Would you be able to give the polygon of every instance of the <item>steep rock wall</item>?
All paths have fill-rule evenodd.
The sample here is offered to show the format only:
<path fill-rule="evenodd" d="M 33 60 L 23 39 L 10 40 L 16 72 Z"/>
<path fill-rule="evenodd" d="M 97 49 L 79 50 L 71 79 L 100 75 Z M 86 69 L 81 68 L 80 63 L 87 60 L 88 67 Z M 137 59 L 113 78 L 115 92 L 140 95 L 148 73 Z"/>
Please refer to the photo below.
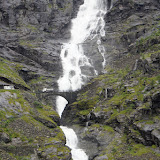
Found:
<path fill-rule="evenodd" d="M 135 0 L 115 0 L 111 2 L 113 6 L 105 16 L 106 26 L 106 36 L 101 38 L 106 50 L 105 57 L 107 61 L 107 65 L 106 70 L 109 74 L 103 74 L 94 79 L 82 89 L 76 102 L 67 107 L 63 115 L 62 123 L 69 125 L 77 131 L 82 146 L 90 156 L 90 159 L 100 160 L 107 159 L 151 159 L 159 160 L 159 80 L 159 41 L 159 0 Z M 58 126 L 60 122 L 59 118 L 54 109 L 55 105 L 54 96 L 46 96 L 40 93 L 43 88 L 53 88 L 55 91 L 57 87 L 56 81 L 61 73 L 61 65 L 59 56 L 61 47 L 62 39 L 65 41 L 70 36 L 68 30 L 70 26 L 70 19 L 76 15 L 78 6 L 84 1 L 59 0 L 53 1 L 20 0 L 8 1 L 0 0 L 0 81 L 9 85 L 14 85 L 15 90 L 0 90 L 0 156 L 3 159 L 18 159 L 19 157 L 37 159 L 71 159 L 70 150 L 64 146 L 65 142 L 64 135 Z M 93 58 L 96 64 L 102 63 L 102 58 L 97 50 L 97 45 L 87 48 L 84 43 L 85 54 Z M 101 73 L 102 64 L 96 67 Z"/>
<path fill-rule="evenodd" d="M 9 159 L 32 159 L 36 160 L 43 159 L 57 159 L 70 160 L 71 158 L 70 149 L 65 146 L 65 138 L 63 133 L 59 126 L 60 124 L 60 120 L 58 115 L 55 111 L 55 96 L 46 97 L 45 95 L 40 94 L 44 88 L 50 88 L 57 89 L 56 81 L 61 73 L 61 64 L 59 56 L 61 47 L 62 40 L 69 38 L 70 19 L 76 15 L 79 5 L 84 2 L 81 0 L 77 1 L 67 0 L 64 1 L 60 0 L 16 0 L 11 1 L 7 0 L 0 0 L 0 159 L 4 160 Z"/>
<path fill-rule="evenodd" d="M 59 56 L 61 48 L 62 41 L 61 37 L 64 40 L 70 36 L 69 33 L 71 18 L 75 16 L 78 10 L 78 6 L 83 2 L 82 0 L 76 1 L 69 0 L 65 1 L 52 0 L 38 1 L 29 1 L 31 0 L 23 1 L 16 0 L 12 1 L 6 1 L 0 0 L 0 27 L 1 25 L 0 33 L 0 46 L 1 48 L 0 53 L 1 57 L 9 60 L 15 62 L 19 62 L 23 66 L 18 72 L 27 83 L 31 82 L 31 80 L 37 78 L 37 83 L 30 84 L 34 90 L 46 88 L 52 88 L 56 89 L 57 87 L 56 81 L 62 72 L 61 64 Z M 45 79 L 43 85 L 38 79 L 43 77 Z"/>
<path fill-rule="evenodd" d="M 80 91 L 79 95 L 76 102 L 67 106 L 63 114 L 62 123 L 71 127 L 76 131 L 79 136 L 81 146 L 90 155 L 90 159 L 98 160 L 111 159 L 127 160 L 132 159 L 136 160 L 143 159 L 159 159 L 159 124 L 159 99 L 158 101 L 160 84 L 159 77 L 159 56 L 160 50 L 159 46 L 160 42 L 159 21 L 160 14 L 159 1 L 143 0 L 120 0 L 114 2 L 112 7 L 106 15 L 105 19 L 106 25 L 106 36 L 102 37 L 103 45 L 105 46 L 106 52 L 105 56 L 107 61 L 106 72 L 94 79 Z M 96 45 L 95 48 L 91 52 L 95 52 Z"/>

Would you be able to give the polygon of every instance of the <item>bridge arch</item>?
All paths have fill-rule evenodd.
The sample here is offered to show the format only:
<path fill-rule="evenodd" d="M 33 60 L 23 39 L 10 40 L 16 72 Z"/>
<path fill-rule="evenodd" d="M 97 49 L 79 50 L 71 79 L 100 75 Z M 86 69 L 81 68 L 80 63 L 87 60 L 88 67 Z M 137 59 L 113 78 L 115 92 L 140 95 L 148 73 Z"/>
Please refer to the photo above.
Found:
<path fill-rule="evenodd" d="M 66 99 L 68 102 L 70 104 L 76 101 L 77 97 L 78 91 L 73 92 L 67 91 L 69 92 L 60 92 L 56 91 L 58 92 L 51 90 L 46 91 L 48 90 L 40 92 L 46 96 L 50 96 L 55 95 L 60 96 Z"/>

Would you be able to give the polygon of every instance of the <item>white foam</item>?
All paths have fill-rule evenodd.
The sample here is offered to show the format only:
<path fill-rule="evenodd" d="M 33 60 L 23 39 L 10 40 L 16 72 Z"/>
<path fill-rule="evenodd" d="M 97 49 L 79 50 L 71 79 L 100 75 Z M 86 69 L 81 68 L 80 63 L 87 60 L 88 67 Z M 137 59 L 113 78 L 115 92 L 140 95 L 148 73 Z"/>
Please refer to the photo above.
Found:
<path fill-rule="evenodd" d="M 103 19 L 106 12 L 106 7 L 104 7 L 108 5 L 104 5 L 105 1 L 103 0 L 85 0 L 83 5 L 80 8 L 78 14 L 76 18 L 72 20 L 71 37 L 70 41 L 68 43 L 64 44 L 63 45 L 61 53 L 61 57 L 63 69 L 63 76 L 58 80 L 59 90 L 62 91 L 66 91 L 70 90 L 74 91 L 81 88 L 81 87 L 85 82 L 87 78 L 87 76 L 83 74 L 82 75 L 81 68 L 79 67 L 86 66 L 91 66 L 91 65 L 88 58 L 84 55 L 82 44 L 88 39 L 92 39 L 99 35 L 99 37 L 104 36 L 105 36 L 105 32 L 104 29 L 105 23 Z M 104 53 L 105 55 L 105 50 L 101 43 L 100 38 L 98 38 L 97 42 L 99 51 L 104 59 L 102 66 L 104 67 L 106 62 L 105 60 Z M 95 76 L 96 74 L 96 69 L 95 71 Z"/>
<path fill-rule="evenodd" d="M 73 160 L 88 160 L 88 156 L 86 154 L 83 150 L 78 148 L 78 140 L 77 136 L 74 131 L 73 129 L 63 126 L 61 126 L 61 128 L 63 131 L 66 137 L 66 144 L 71 150 Z"/>

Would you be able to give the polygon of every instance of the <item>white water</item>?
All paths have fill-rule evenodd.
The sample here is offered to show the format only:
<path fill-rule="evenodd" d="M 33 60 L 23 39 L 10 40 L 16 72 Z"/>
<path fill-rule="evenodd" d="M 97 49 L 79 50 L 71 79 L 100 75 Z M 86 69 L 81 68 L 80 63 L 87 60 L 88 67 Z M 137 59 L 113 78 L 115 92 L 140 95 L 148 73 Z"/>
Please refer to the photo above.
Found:
<path fill-rule="evenodd" d="M 61 53 L 61 57 L 63 69 L 63 76 L 59 78 L 58 83 L 59 87 L 59 91 L 75 91 L 81 88 L 81 87 L 86 81 L 88 77 L 87 75 L 83 74 L 82 73 L 81 69 L 84 67 L 93 67 L 89 60 L 84 54 L 83 48 L 82 45 L 86 40 L 92 40 L 96 38 L 97 39 L 97 43 L 98 49 L 104 59 L 102 66 L 104 67 L 106 62 L 104 57 L 105 51 L 100 39 L 103 36 L 105 36 L 105 32 L 104 29 L 105 23 L 103 19 L 105 14 L 107 10 L 107 7 L 106 0 L 84 0 L 84 4 L 80 6 L 79 12 L 78 13 L 77 18 L 76 18 L 72 20 L 71 37 L 70 41 L 67 43 L 63 44 Z M 78 141 L 77 137 L 75 133 L 72 129 L 62 126 L 61 127 L 66 137 L 66 141 L 67 141 L 66 145 L 71 148 L 71 151 L 73 160 L 88 160 L 88 156 L 86 154 L 83 150 L 78 148 Z M 63 98 L 59 96 L 57 99 L 57 111 L 61 117 L 63 111 L 67 103 L 67 101 Z M 95 70 L 94 71 L 96 76 L 97 71 Z"/>
<path fill-rule="evenodd" d="M 68 101 L 64 98 L 60 96 L 58 96 L 57 99 L 56 104 L 56 108 L 58 109 L 56 109 L 61 119 L 62 112 L 63 112 L 65 107 L 68 103 Z"/>
<path fill-rule="evenodd" d="M 87 78 L 87 76 L 83 74 L 82 75 L 81 68 L 84 66 L 91 66 L 91 65 L 88 58 L 84 55 L 82 44 L 88 39 L 92 39 L 96 37 L 97 37 L 98 48 L 104 59 L 103 65 L 105 65 L 105 61 L 104 54 L 105 51 L 103 46 L 101 44 L 100 36 L 105 36 L 105 32 L 104 29 L 105 23 L 103 19 L 107 9 L 106 8 L 104 2 L 106 0 L 85 0 L 83 5 L 81 6 L 77 16 L 77 18 L 73 19 L 72 23 L 71 34 L 71 38 L 69 42 L 63 45 L 61 53 L 61 56 L 63 68 L 63 76 L 58 80 L 59 88 L 60 91 L 65 91 L 72 90 L 74 91 L 81 88 Z M 96 75 L 96 70 L 95 73 Z"/>
<path fill-rule="evenodd" d="M 74 130 L 67 127 L 61 126 L 61 128 L 63 131 L 66 137 L 66 145 L 71 148 L 71 152 L 73 160 L 88 160 L 88 157 L 83 150 L 78 148 L 77 145 L 78 147 L 78 139 L 74 131 L 72 131 Z"/>

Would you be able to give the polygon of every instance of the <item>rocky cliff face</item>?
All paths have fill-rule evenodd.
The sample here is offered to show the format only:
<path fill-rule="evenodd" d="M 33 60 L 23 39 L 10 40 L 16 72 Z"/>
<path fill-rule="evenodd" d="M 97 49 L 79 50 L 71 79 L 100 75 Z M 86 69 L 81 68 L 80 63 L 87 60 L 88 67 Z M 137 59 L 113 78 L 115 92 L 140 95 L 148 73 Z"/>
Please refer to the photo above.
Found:
<path fill-rule="evenodd" d="M 107 61 L 106 72 L 93 79 L 79 92 L 77 101 L 72 104 L 68 105 L 63 115 L 61 123 L 69 126 L 75 129 L 80 139 L 81 147 L 85 149 L 91 160 L 104 160 L 109 159 L 126 160 L 131 159 L 135 160 L 148 159 L 158 160 L 160 157 L 159 144 L 160 146 L 160 120 L 159 116 L 160 112 L 160 79 L 159 75 L 160 63 L 160 13 L 159 0 L 113 0 L 111 8 L 105 17 L 106 27 L 105 26 L 106 36 L 102 38 L 102 42 L 105 47 L 106 52 L 105 57 Z M 31 160 L 43 159 L 48 160 L 52 159 L 71 160 L 70 150 L 65 145 L 65 138 L 60 128 L 59 129 L 60 121 L 59 117 L 55 111 L 55 96 L 46 96 L 39 93 L 44 88 L 51 88 L 57 91 L 57 86 L 56 81 L 62 72 L 60 60 L 59 56 L 62 42 L 69 38 L 69 31 L 71 18 L 75 16 L 79 5 L 83 3 L 83 0 L 45 0 L 41 1 L 33 0 L 0 0 L 0 108 L 0 159 L 4 160 L 9 159 L 33 159 Z M 88 48 L 84 43 L 85 53 L 90 57 L 99 73 L 102 71 L 102 59 L 95 44 Z M 6 90 L 5 86 L 14 87 L 14 90 Z"/>
<path fill-rule="evenodd" d="M 99 160 L 109 159 L 110 160 L 114 159 L 123 160 L 134 159 L 138 160 L 143 159 L 159 159 L 160 154 L 159 148 L 160 138 L 160 133 L 159 128 L 160 124 L 159 115 L 159 91 L 160 87 L 159 70 L 160 63 L 159 58 L 160 54 L 159 41 L 160 34 L 159 30 L 160 14 L 159 1 L 155 0 L 146 0 L 148 1 L 138 0 L 134 1 L 130 0 L 120 0 L 114 2 L 113 6 L 106 15 L 105 19 L 106 25 L 106 36 L 102 38 L 103 44 L 106 49 L 106 58 L 107 62 L 106 73 L 99 76 L 90 81 L 80 92 L 76 102 L 66 108 L 63 115 L 62 123 L 74 128 L 77 132 L 81 141 L 81 147 L 85 149 L 90 156 L 90 159 Z"/>
<path fill-rule="evenodd" d="M 61 68 L 61 64 L 59 56 L 63 37 L 63 41 L 70 36 L 68 29 L 70 25 L 71 18 L 76 15 L 78 7 L 84 1 L 80 0 L 75 2 L 71 0 L 63 1 L 54 0 L 48 1 L 22 1 L 18 0 L 12 1 L 5 1 L 1 0 L 0 3 L 0 39 L 0 46 L 1 48 L 0 53 L 1 57 L 8 60 L 12 62 L 18 62 L 18 64 L 22 66 L 18 70 L 19 75 L 21 76 L 26 83 L 30 83 L 30 86 L 35 90 L 42 90 L 44 87 L 57 89 L 56 81 L 62 72 Z M 36 79 L 33 84 L 33 79 Z"/>
<path fill-rule="evenodd" d="M 70 150 L 65 145 L 65 138 L 62 131 L 59 127 L 59 117 L 54 109 L 55 105 L 54 96 L 47 97 L 38 93 L 44 88 L 52 88 L 57 91 L 57 86 L 56 81 L 62 72 L 61 68 L 61 64 L 59 56 L 62 42 L 70 36 L 68 29 L 70 26 L 71 18 L 75 16 L 79 5 L 84 2 L 81 0 L 76 1 L 68 0 L 63 1 L 61 0 L 43 0 L 39 1 L 35 0 L 14 0 L 12 1 L 0 0 L 0 89 L 0 159 L 35 159 L 71 159 Z M 8 88 L 14 88 L 13 90 L 5 90 Z"/>

